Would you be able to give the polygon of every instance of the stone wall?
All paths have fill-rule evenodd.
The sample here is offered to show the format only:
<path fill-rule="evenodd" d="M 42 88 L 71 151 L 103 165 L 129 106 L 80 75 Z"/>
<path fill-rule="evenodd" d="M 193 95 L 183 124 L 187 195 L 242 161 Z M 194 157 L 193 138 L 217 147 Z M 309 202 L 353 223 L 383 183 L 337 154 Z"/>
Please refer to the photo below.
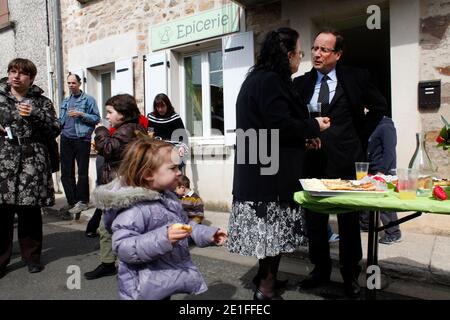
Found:
<path fill-rule="evenodd" d="M 223 6 L 230 3 L 230 0 L 201 0 L 197 1 L 169 0 L 129 0 L 125 1 L 113 0 L 97 0 L 82 4 L 75 0 L 61 0 L 63 39 L 64 71 L 66 75 L 68 71 L 67 57 L 69 48 L 97 41 L 113 35 L 122 34 L 132 32 L 136 34 L 138 57 L 134 59 L 134 78 L 135 96 L 141 110 L 144 111 L 143 62 L 143 55 L 150 53 L 148 29 L 150 25 L 158 24 Z"/>
<path fill-rule="evenodd" d="M 450 0 L 421 0 L 421 26 L 420 35 L 421 61 L 420 80 L 441 80 L 441 107 L 437 110 L 421 112 L 422 130 L 426 133 L 427 143 L 427 150 L 434 163 L 439 167 L 438 174 L 440 176 L 450 178 L 450 152 L 435 147 L 436 143 L 435 140 L 443 124 L 440 118 L 441 115 L 450 121 L 450 61 L 449 57 L 450 39 L 450 30 L 449 26 L 450 18 Z"/>
<path fill-rule="evenodd" d="M 44 95 L 48 95 L 48 87 L 47 64 L 46 48 L 48 43 L 47 21 L 46 0 L 33 0 L 23 1 L 9 0 L 8 5 L 10 13 L 10 19 L 13 23 L 13 27 L 0 30 L 0 42 L 1 46 L 0 55 L 0 77 L 6 76 L 7 66 L 9 61 L 17 57 L 29 59 L 35 63 L 38 71 L 36 78 L 35 83 L 45 91 Z"/>
<path fill-rule="evenodd" d="M 273 3 L 261 5 L 253 6 L 246 10 L 246 21 L 247 31 L 254 31 L 255 52 L 257 53 L 260 47 L 263 42 L 265 34 L 269 31 L 282 27 L 289 27 L 290 25 L 289 20 L 282 20 L 282 5 L 281 0 Z"/>

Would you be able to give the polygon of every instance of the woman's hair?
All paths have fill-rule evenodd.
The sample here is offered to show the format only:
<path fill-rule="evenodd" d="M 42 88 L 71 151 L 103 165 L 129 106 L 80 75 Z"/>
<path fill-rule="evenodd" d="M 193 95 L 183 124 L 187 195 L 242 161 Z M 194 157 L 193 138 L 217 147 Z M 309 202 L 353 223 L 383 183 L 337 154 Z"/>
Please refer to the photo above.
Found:
<path fill-rule="evenodd" d="M 175 113 L 174 107 L 173 107 L 169 98 L 166 94 L 160 93 L 161 94 L 157 94 L 154 99 L 153 106 L 155 116 L 157 116 L 159 115 L 156 109 L 157 106 L 163 103 L 167 106 L 167 112 L 164 116 L 164 117 L 171 116 Z"/>
<path fill-rule="evenodd" d="M 297 31 L 290 28 L 284 27 L 273 31 L 268 32 L 262 45 L 259 53 L 257 57 L 257 62 L 251 70 L 250 73 L 254 71 L 263 69 L 273 71 L 279 74 L 283 80 L 290 81 L 292 73 L 289 62 L 288 52 L 295 51 L 299 35 Z"/>
<path fill-rule="evenodd" d="M 34 63 L 31 61 L 27 59 L 20 58 L 16 58 L 16 59 L 11 60 L 8 65 L 7 70 L 8 73 L 13 69 L 20 71 L 27 74 L 30 78 L 34 78 L 35 77 L 37 73 L 37 69 Z"/>
<path fill-rule="evenodd" d="M 120 113 L 123 117 L 123 122 L 124 122 L 139 118 L 140 112 L 137 106 L 136 101 L 134 97 L 128 94 L 119 94 L 110 98 L 106 101 L 105 106 L 112 106 L 116 112 Z"/>
<path fill-rule="evenodd" d="M 171 152 L 175 146 L 162 140 L 156 140 L 142 134 L 138 134 L 138 138 L 132 142 L 128 144 L 124 152 L 124 155 L 119 168 L 118 173 L 122 180 L 127 186 L 140 187 L 146 187 L 149 183 L 144 179 L 153 173 L 163 164 L 164 158 L 163 159 L 164 153 L 160 150 L 167 148 L 167 152 Z"/>

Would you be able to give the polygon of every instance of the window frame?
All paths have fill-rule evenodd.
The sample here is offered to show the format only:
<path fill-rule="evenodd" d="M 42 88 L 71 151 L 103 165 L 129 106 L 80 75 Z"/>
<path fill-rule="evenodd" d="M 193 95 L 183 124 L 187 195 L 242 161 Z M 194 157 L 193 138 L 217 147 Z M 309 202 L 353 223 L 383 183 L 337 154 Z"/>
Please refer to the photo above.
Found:
<path fill-rule="evenodd" d="M 209 53 L 218 51 L 222 52 L 222 48 L 218 46 L 216 47 L 209 48 L 199 51 L 194 51 L 185 53 L 181 55 L 180 72 L 180 115 L 186 125 L 186 104 L 185 75 L 186 77 L 185 68 L 185 59 L 194 56 L 199 55 L 201 56 L 202 96 L 202 128 L 203 136 L 190 136 L 189 141 L 200 145 L 204 144 L 213 145 L 224 145 L 225 141 L 225 135 L 211 135 L 211 100 L 210 77 L 210 72 Z M 223 60 L 223 53 L 222 58 Z"/>
<path fill-rule="evenodd" d="M 8 0 L 0 0 L 0 30 L 8 27 L 11 25 L 9 8 L 8 5 Z"/>

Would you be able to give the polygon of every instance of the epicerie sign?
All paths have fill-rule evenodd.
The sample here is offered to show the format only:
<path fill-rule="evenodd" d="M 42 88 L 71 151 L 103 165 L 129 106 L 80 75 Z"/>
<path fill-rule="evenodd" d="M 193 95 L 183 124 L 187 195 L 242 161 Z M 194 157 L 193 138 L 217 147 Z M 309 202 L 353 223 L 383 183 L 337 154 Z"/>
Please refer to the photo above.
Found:
<path fill-rule="evenodd" d="M 153 51 L 204 39 L 229 33 L 239 31 L 239 6 L 233 3 L 217 9 L 213 9 L 199 14 L 154 26 L 150 26 L 151 42 L 151 47 Z"/>

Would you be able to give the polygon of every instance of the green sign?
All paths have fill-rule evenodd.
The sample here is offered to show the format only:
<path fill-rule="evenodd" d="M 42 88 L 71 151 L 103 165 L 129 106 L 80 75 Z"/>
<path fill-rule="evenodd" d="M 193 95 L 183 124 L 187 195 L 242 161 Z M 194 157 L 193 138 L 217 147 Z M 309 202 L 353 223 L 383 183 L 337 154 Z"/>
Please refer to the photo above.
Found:
<path fill-rule="evenodd" d="M 217 36 L 237 31 L 239 31 L 239 6 L 233 3 L 220 8 L 209 10 L 205 12 L 192 16 L 161 24 L 151 27 L 151 47 L 152 51 L 170 47 L 199 40 Z"/>

